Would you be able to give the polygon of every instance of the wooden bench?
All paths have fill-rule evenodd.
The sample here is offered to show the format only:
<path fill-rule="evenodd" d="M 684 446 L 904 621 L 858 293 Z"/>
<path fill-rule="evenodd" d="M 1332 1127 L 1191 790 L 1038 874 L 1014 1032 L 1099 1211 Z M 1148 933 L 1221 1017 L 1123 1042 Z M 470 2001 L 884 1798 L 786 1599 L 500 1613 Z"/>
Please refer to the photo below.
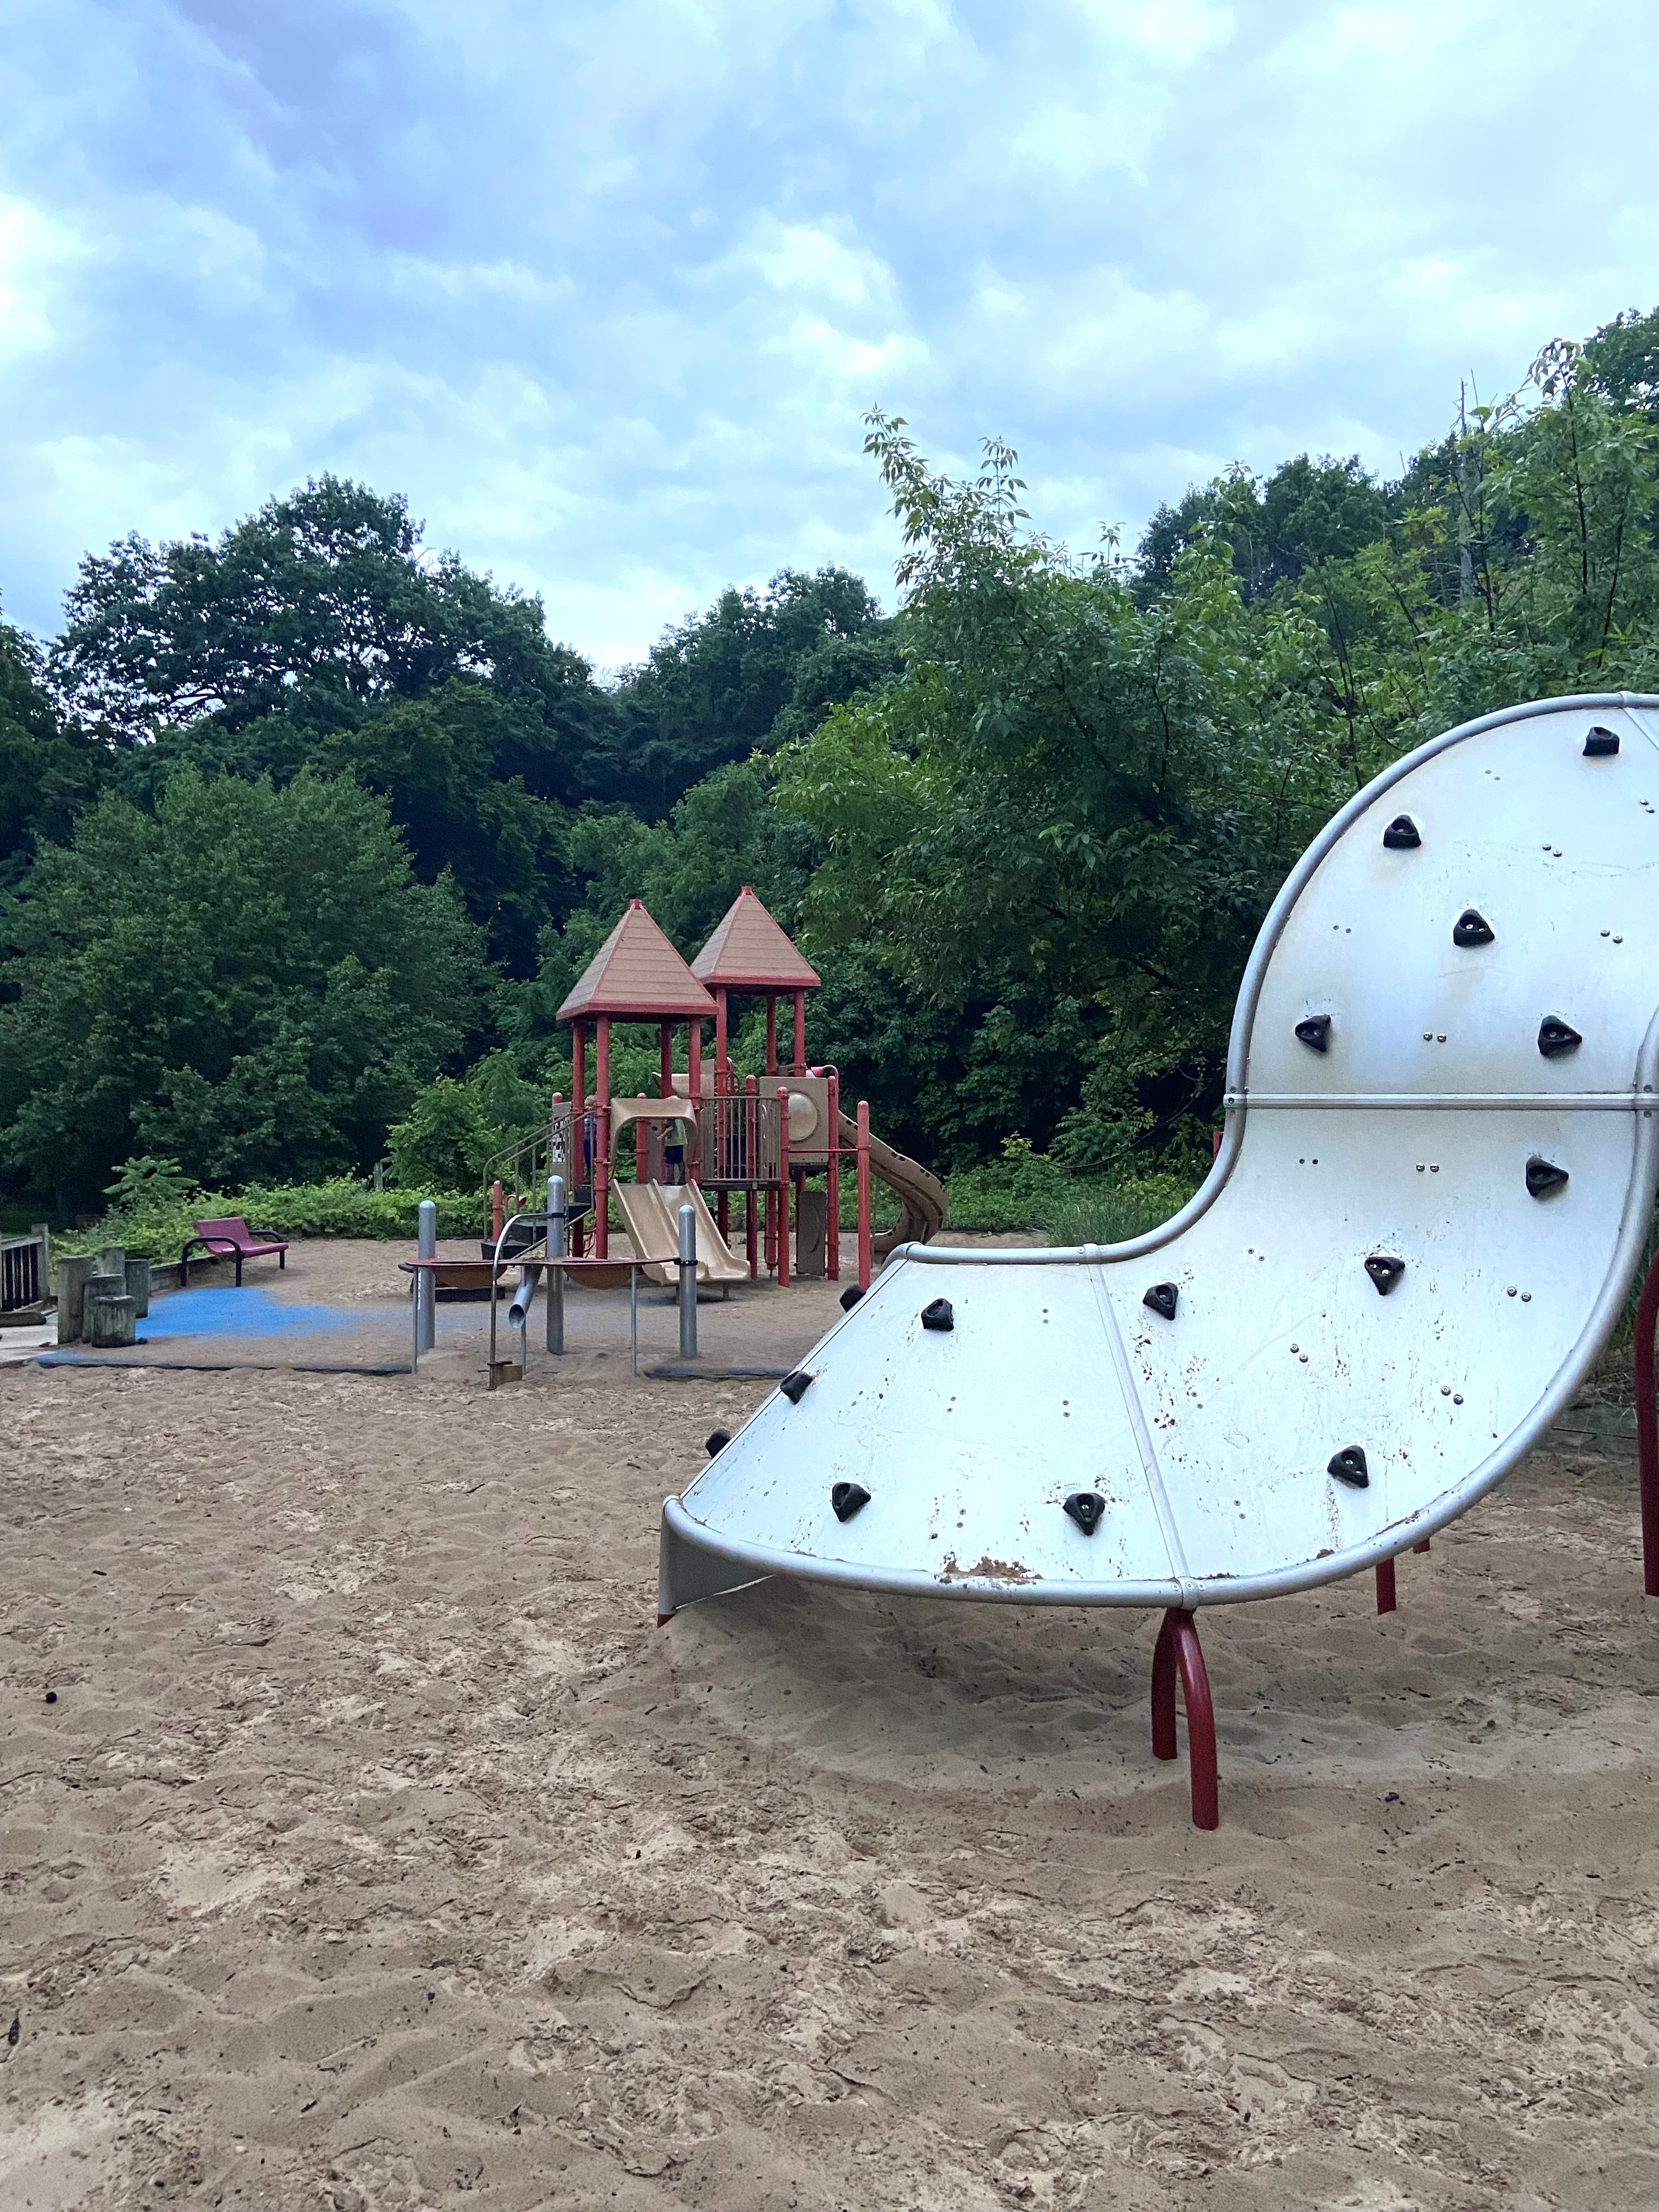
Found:
<path fill-rule="evenodd" d="M 193 1237 L 186 1242 L 180 1254 L 179 1277 L 180 1288 L 187 1286 L 190 1256 L 197 1247 L 213 1258 L 232 1257 L 234 1262 L 236 1287 L 241 1287 L 244 1262 L 250 1259 L 276 1255 L 280 1269 L 284 1269 L 288 1242 L 251 1231 L 240 1216 L 195 1221 Z"/>

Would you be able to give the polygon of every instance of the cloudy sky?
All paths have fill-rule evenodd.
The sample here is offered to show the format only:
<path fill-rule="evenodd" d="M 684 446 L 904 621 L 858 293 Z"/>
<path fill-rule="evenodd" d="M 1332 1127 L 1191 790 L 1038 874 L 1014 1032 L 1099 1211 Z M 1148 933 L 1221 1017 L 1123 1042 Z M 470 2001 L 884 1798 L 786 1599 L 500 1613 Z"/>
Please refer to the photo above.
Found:
<path fill-rule="evenodd" d="M 872 404 L 904 414 L 927 453 L 960 467 L 993 431 L 1019 448 L 1037 521 L 1084 547 L 1237 459 L 1261 470 L 1298 450 L 1355 452 L 1382 471 L 1446 426 L 1466 376 L 1486 394 L 1513 387 L 1541 342 L 1659 301 L 1659 175 L 1652 120 L 1659 16 L 1650 0 L 0 0 L 0 598 L 9 617 L 47 632 L 79 554 L 119 534 L 216 531 L 274 492 L 326 468 L 407 493 L 433 544 L 544 595 L 551 631 L 613 668 L 728 582 L 834 561 L 860 568 L 890 599 L 893 541 L 860 430 Z"/>

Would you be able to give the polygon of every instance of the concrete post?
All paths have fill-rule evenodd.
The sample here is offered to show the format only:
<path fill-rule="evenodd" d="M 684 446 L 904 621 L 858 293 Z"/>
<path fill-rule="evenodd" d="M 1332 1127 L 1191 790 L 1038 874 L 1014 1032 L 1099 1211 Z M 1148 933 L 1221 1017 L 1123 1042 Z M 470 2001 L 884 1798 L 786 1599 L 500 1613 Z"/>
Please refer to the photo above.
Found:
<path fill-rule="evenodd" d="M 416 1294 L 417 1351 L 423 1352 L 433 1350 L 435 1341 L 435 1280 L 430 1269 L 422 1269 L 417 1275 Z M 417 1257 L 428 1261 L 436 1257 L 437 1211 L 434 1201 L 428 1200 L 420 1201 L 417 1212 Z"/>
<path fill-rule="evenodd" d="M 545 1322 L 545 1349 L 550 1355 L 564 1352 L 564 1297 L 565 1279 L 563 1268 L 548 1268 Z M 561 1176 L 550 1176 L 547 1185 L 548 1234 L 545 1249 L 550 1259 L 563 1259 L 567 1249 L 565 1182 Z"/>
<path fill-rule="evenodd" d="M 682 1205 L 678 1212 L 679 1324 L 679 1350 L 682 1359 L 692 1359 L 697 1357 L 696 1263 L 696 1218 L 694 1206 L 689 1202 Z"/>

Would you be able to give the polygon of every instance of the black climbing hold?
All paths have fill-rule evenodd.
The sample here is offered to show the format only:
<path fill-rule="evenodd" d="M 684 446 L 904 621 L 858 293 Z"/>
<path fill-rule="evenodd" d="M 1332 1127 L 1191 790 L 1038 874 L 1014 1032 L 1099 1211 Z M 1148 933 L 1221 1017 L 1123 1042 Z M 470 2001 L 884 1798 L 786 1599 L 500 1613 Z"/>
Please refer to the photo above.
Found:
<path fill-rule="evenodd" d="M 1422 842 L 1420 832 L 1413 818 L 1408 815 L 1402 814 L 1394 818 L 1385 828 L 1382 836 L 1382 843 L 1385 848 L 1395 850 L 1419 848 Z"/>
<path fill-rule="evenodd" d="M 779 1382 L 780 1391 L 793 1403 L 798 1405 L 815 1378 L 811 1374 L 804 1370 L 793 1370 Z"/>
<path fill-rule="evenodd" d="M 1296 1024 L 1295 1033 L 1299 1041 L 1314 1051 L 1322 1054 L 1328 1051 L 1332 1018 L 1328 1014 L 1320 1014 L 1307 1018 Z"/>
<path fill-rule="evenodd" d="M 1176 1314 L 1179 1293 L 1177 1285 L 1169 1281 L 1152 1285 L 1143 1295 L 1142 1304 L 1172 1322 Z"/>
<path fill-rule="evenodd" d="M 848 1481 L 839 1481 L 833 1485 L 830 1495 L 832 1508 L 839 1522 L 846 1522 L 856 1515 L 870 1500 L 870 1493 L 859 1483 Z"/>
<path fill-rule="evenodd" d="M 1471 908 L 1464 910 L 1454 926 L 1452 935 L 1454 945 L 1463 947 L 1483 946 L 1495 941 L 1495 933 L 1490 925 L 1478 911 Z"/>
<path fill-rule="evenodd" d="M 939 1333 L 949 1333 L 954 1330 L 953 1309 L 949 1300 L 942 1297 L 934 1299 L 922 1310 L 920 1317 L 924 1330 Z"/>
<path fill-rule="evenodd" d="M 1343 1448 L 1335 1453 L 1328 1463 L 1328 1474 L 1353 1488 L 1369 1487 L 1369 1476 L 1366 1455 L 1363 1448 L 1357 1444 Z"/>
<path fill-rule="evenodd" d="M 1078 1492 L 1068 1496 L 1064 1502 L 1063 1510 L 1086 1535 L 1091 1535 L 1101 1522 L 1105 1511 L 1105 1500 L 1097 1493 L 1091 1492 Z"/>
<path fill-rule="evenodd" d="M 1376 1253 L 1368 1256 L 1364 1263 L 1365 1270 L 1380 1295 L 1386 1296 L 1395 1287 L 1406 1271 L 1406 1262 L 1396 1255 Z"/>
<path fill-rule="evenodd" d="M 732 1441 L 730 1431 L 721 1427 L 713 1431 L 706 1439 L 705 1448 L 707 1455 L 711 1458 L 718 1455 Z"/>
<path fill-rule="evenodd" d="M 839 1303 L 843 1311 L 849 1311 L 866 1294 L 863 1286 L 854 1284 L 841 1293 Z"/>
<path fill-rule="evenodd" d="M 1543 1056 L 1549 1058 L 1558 1057 L 1576 1050 L 1583 1042 L 1582 1035 L 1559 1017 L 1547 1015 L 1540 1023 L 1537 1037 L 1538 1049 Z"/>
<path fill-rule="evenodd" d="M 1565 1187 L 1570 1179 L 1568 1171 L 1534 1153 L 1527 1161 L 1525 1171 L 1526 1185 L 1528 1194 L 1536 1199 L 1542 1199 Z"/>
<path fill-rule="evenodd" d="M 1615 757 L 1620 752 L 1620 737 L 1604 726 L 1592 726 L 1587 734 L 1583 747 L 1583 757 L 1593 758 Z"/>

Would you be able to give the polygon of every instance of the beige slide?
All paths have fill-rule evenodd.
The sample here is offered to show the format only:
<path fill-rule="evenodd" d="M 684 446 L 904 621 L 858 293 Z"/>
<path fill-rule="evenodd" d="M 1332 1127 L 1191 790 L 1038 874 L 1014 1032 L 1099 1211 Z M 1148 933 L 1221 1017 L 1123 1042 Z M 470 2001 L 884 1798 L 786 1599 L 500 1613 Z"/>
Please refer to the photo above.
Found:
<path fill-rule="evenodd" d="M 722 1237 L 696 1183 L 669 1185 L 619 1181 L 611 1187 L 623 1214 L 631 1249 L 636 1257 L 655 1263 L 646 1270 L 653 1280 L 668 1284 L 678 1283 L 678 1210 L 687 1201 L 694 1206 L 696 1222 L 697 1278 L 700 1284 L 726 1285 L 750 1279 L 746 1260 L 735 1256 Z"/>
<path fill-rule="evenodd" d="M 902 1243 L 927 1243 L 943 1228 L 946 1216 L 946 1194 L 940 1182 L 913 1159 L 884 1143 L 872 1133 L 869 1139 L 870 1170 L 898 1198 L 902 1212 L 896 1228 L 872 1232 L 872 1254 L 884 1258 Z M 855 1121 L 842 1112 L 839 1119 L 842 1146 L 856 1150 L 857 1127 Z M 844 1154 L 842 1174 L 848 1172 Z"/>

